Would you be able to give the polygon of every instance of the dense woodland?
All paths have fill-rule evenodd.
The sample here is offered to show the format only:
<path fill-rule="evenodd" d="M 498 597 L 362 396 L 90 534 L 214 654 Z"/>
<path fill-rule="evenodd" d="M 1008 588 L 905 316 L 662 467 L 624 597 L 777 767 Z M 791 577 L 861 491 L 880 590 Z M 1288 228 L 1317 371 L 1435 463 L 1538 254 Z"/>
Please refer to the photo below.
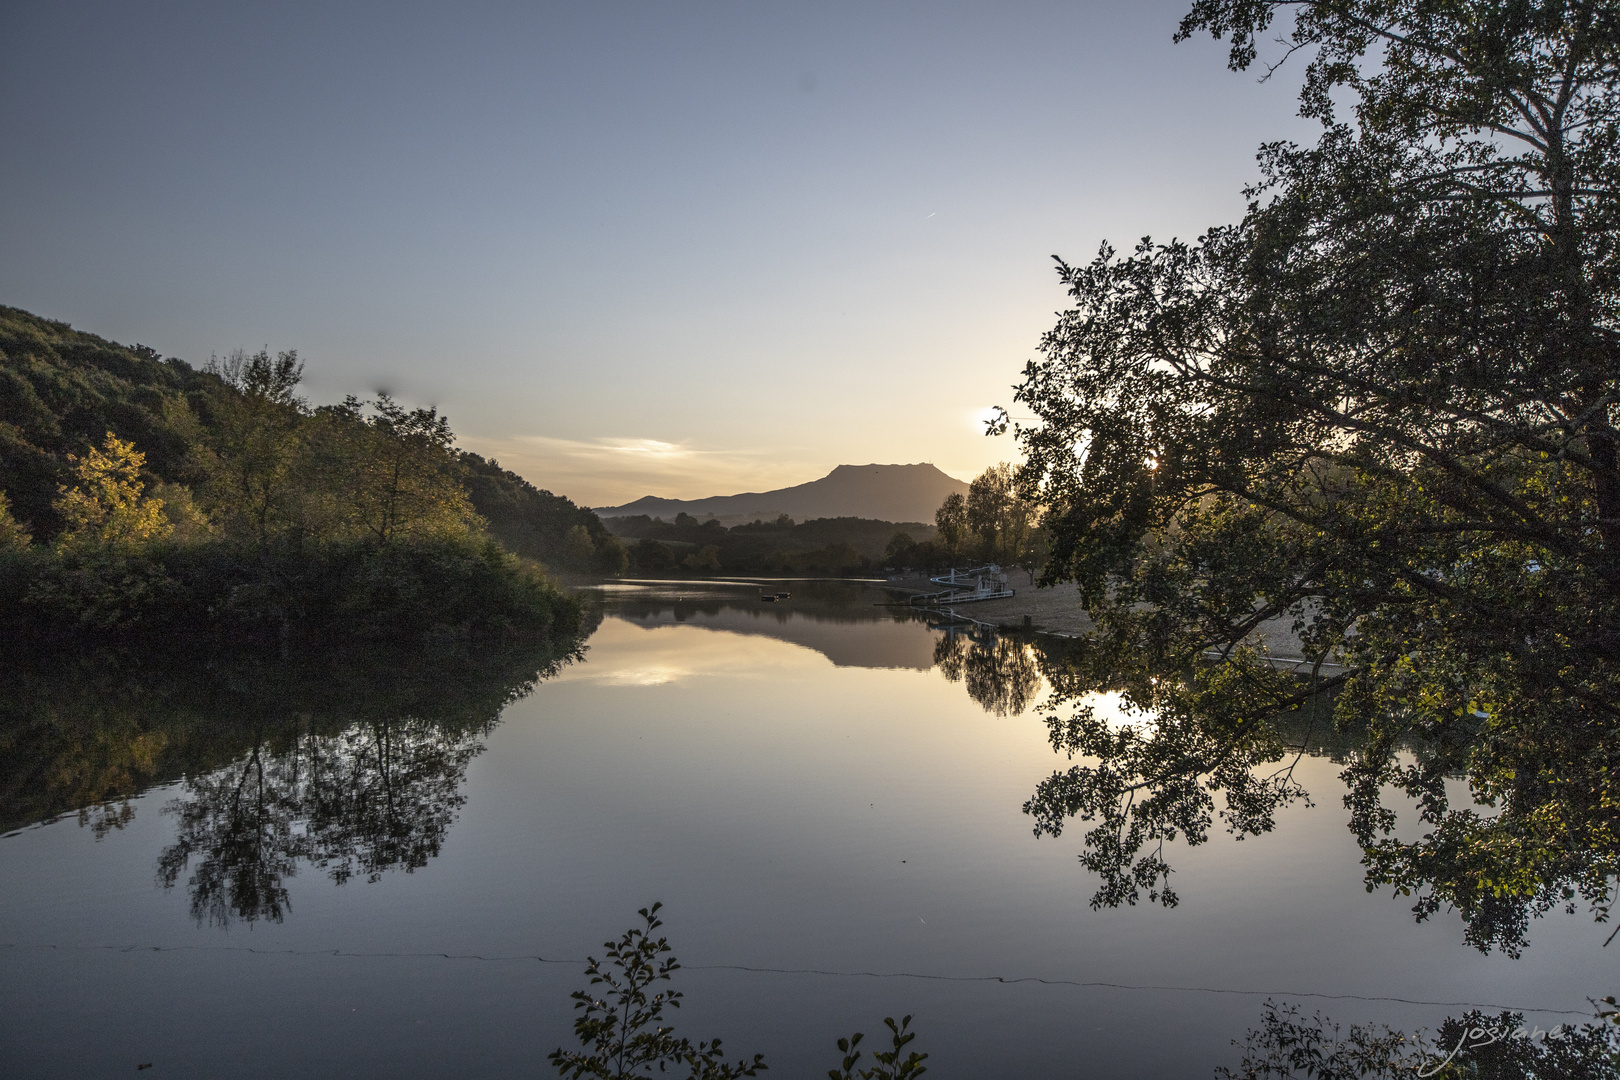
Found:
<path fill-rule="evenodd" d="M 590 512 L 456 446 L 447 420 L 432 409 L 407 409 L 387 397 L 314 408 L 296 394 L 303 368 L 294 353 L 240 352 L 199 369 L 141 346 L 125 347 L 15 309 L 0 308 L 0 609 L 8 622 L 69 632 L 167 628 L 293 631 L 337 624 L 372 635 L 428 628 L 455 632 L 539 630 L 578 620 L 578 605 L 551 588 L 539 566 L 564 571 L 616 573 L 624 564 L 623 548 Z"/>
<path fill-rule="evenodd" d="M 851 517 L 816 519 L 797 523 L 785 514 L 769 521 L 759 520 L 726 528 L 713 518 L 701 521 L 683 512 L 670 522 L 644 515 L 611 518 L 607 523 L 616 535 L 636 542 L 630 545 L 631 564 L 640 573 L 763 573 L 844 574 L 869 572 L 882 568 L 887 548 L 899 528 L 931 534 L 931 527 L 918 523 L 896 523 Z"/>

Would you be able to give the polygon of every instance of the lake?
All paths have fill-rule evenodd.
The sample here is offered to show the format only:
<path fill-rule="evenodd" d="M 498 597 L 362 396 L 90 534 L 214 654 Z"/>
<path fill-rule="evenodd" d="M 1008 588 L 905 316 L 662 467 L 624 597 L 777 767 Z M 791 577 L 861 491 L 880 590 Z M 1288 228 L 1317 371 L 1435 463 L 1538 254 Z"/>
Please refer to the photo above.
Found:
<path fill-rule="evenodd" d="M 793 599 L 766 605 L 749 583 L 625 583 L 592 590 L 602 614 L 582 653 L 542 679 L 453 688 L 456 674 L 402 659 L 351 683 L 326 668 L 284 676 L 272 656 L 149 706 L 187 717 L 154 736 L 109 736 L 145 705 L 139 679 L 81 690 L 84 680 L 43 674 L 14 709 L 53 715 L 4 745 L 11 831 L 0 842 L 1 1074 L 9 1077 L 120 1076 L 150 1062 L 150 1077 L 545 1077 L 550 1050 L 568 1045 L 583 960 L 636 921 L 636 909 L 660 900 L 686 1001 L 672 1016 L 679 1034 L 723 1038 L 733 1057 L 764 1051 L 775 1077 L 821 1077 L 836 1064 L 835 1038 L 861 1029 L 878 1048 L 883 1016 L 911 1013 L 932 1077 L 1209 1077 L 1272 998 L 1350 1022 L 1431 1027 L 1474 1004 L 1525 1009 L 1544 1028 L 1588 1014 L 1587 999 L 1620 990 L 1607 928 L 1583 913 L 1537 921 L 1522 959 L 1474 952 L 1454 916 L 1415 924 L 1406 899 L 1365 891 L 1334 762 L 1307 756 L 1297 768 L 1315 803 L 1287 808 L 1267 836 L 1168 848 L 1180 905 L 1090 909 L 1096 882 L 1077 862 L 1082 828 L 1038 839 L 1022 808 L 1041 780 L 1070 763 L 1052 750 L 1038 703 L 1045 691 L 1031 645 L 953 637 L 863 583 L 786 582 Z M 140 791 L 84 811 L 73 793 L 116 773 Z"/>

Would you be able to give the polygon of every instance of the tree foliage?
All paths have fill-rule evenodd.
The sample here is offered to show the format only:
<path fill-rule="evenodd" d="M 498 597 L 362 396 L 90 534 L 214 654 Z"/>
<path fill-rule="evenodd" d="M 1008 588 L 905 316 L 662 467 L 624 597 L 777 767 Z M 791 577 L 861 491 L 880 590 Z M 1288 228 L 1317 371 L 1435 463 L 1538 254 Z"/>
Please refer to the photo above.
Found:
<path fill-rule="evenodd" d="M 959 493 L 953 493 L 947 496 L 935 513 L 935 524 L 939 543 L 943 549 L 949 562 L 954 564 L 962 558 L 968 535 L 968 524 L 965 498 Z"/>
<path fill-rule="evenodd" d="M 657 915 L 663 904 L 657 903 L 638 910 L 644 925 L 627 930 L 618 940 L 604 943 L 606 963 L 590 957 L 585 972 L 591 985 L 603 990 L 579 990 L 572 994 L 578 1014 L 573 1030 L 585 1050 L 555 1050 L 548 1058 L 561 1075 L 572 1080 L 593 1077 L 616 1080 L 664 1073 L 669 1066 L 686 1067 L 691 1080 L 721 1080 L 756 1075 L 767 1068 L 762 1055 L 730 1063 L 725 1060 L 720 1039 L 693 1044 L 688 1038 L 675 1036 L 672 1027 L 663 1025 L 664 1010 L 680 1008 L 681 991 L 654 988 L 669 981 L 680 967 L 665 936 L 654 939 L 651 934 L 663 925 Z"/>
<path fill-rule="evenodd" d="M 1028 561 L 1037 509 L 1017 488 L 1013 469 L 1005 462 L 987 469 L 972 481 L 963 508 L 963 524 L 973 539 L 974 557 L 988 563 L 1011 565 Z"/>
<path fill-rule="evenodd" d="M 309 469 L 326 481 L 315 490 L 326 489 L 333 513 L 326 517 L 308 516 L 305 524 L 324 532 L 357 535 L 382 544 L 404 537 L 454 537 L 479 528 L 480 524 L 462 481 L 462 469 L 448 420 L 433 407 L 406 409 L 385 393 L 369 406 L 351 395 L 340 405 L 318 409 L 312 419 L 319 447 Z"/>
<path fill-rule="evenodd" d="M 1015 470 L 1004 462 L 986 469 L 970 483 L 967 494 L 954 493 L 945 497 L 935 514 L 935 537 L 914 541 L 910 534 L 896 534 L 885 553 L 886 565 L 922 569 L 960 565 L 964 562 L 1035 566 L 1044 560 L 1045 537 L 1038 527 L 1039 506 L 1027 496 L 1027 488 L 1020 486 Z"/>
<path fill-rule="evenodd" d="M 205 471 L 209 476 L 209 501 L 226 532 L 252 534 L 266 542 L 274 528 L 287 526 L 291 518 L 290 497 L 293 493 L 306 404 L 295 395 L 304 370 L 295 352 L 283 352 L 272 358 L 267 349 L 251 354 L 238 349 L 222 362 L 215 358 L 205 370 L 224 385 L 208 400 L 214 420 L 210 437 L 197 451 L 206 457 Z"/>
<path fill-rule="evenodd" d="M 1522 946 L 1526 915 L 1584 898 L 1605 917 L 1619 863 L 1611 770 L 1620 762 L 1620 431 L 1620 278 L 1620 91 L 1620 15 L 1603 3 L 1394 0 L 1198 0 L 1178 32 L 1229 38 L 1234 69 L 1250 67 L 1275 19 L 1283 22 L 1284 57 L 1305 56 L 1301 112 L 1323 126 L 1317 145 L 1267 144 L 1246 216 L 1190 242 L 1142 243 L 1123 256 L 1106 245 L 1089 265 L 1058 264 L 1075 304 L 1046 336 L 1015 395 L 1039 420 L 1021 428 L 1024 491 L 1050 507 L 1047 582 L 1075 581 L 1097 624 L 1101 651 L 1128 675 L 1098 673 L 1098 686 L 1123 683 L 1139 708 L 1165 711 L 1126 748 L 1081 733 L 1074 746 L 1136 776 L 1114 793 L 1185 791 L 1168 823 L 1215 791 L 1253 795 L 1225 766 L 1278 759 L 1274 719 L 1331 689 L 1340 728 L 1366 733 L 1346 773 L 1351 824 L 1365 851 L 1368 881 L 1417 895 L 1418 917 L 1455 905 L 1480 948 Z M 1304 687 L 1260 662 L 1257 628 L 1292 624 L 1314 683 Z M 1402 840 L 1382 796 L 1391 786 L 1418 800 L 1426 835 Z M 1213 663 L 1165 702 L 1130 672 L 1146 660 L 1163 675 Z M 1107 802 L 1105 783 L 1044 804 L 1083 815 Z M 1464 774 L 1477 807 L 1451 805 L 1445 780 Z M 1246 805 L 1235 820 L 1265 827 L 1270 818 Z M 1119 812 L 1140 819 L 1143 801 Z"/>
<path fill-rule="evenodd" d="M 74 465 L 75 487 L 63 486 L 54 507 L 66 525 L 58 543 L 66 547 L 88 543 L 126 544 L 165 538 L 171 530 L 161 499 L 145 495 L 140 473 L 146 457 L 131 444 L 108 432 L 102 447 L 93 447 L 81 458 L 70 454 L 69 461 Z"/>
<path fill-rule="evenodd" d="M 759 520 L 726 527 L 714 518 L 701 521 L 682 511 L 671 521 L 639 515 L 609 519 L 616 534 L 637 540 L 630 550 L 630 561 L 639 573 L 667 572 L 672 566 L 691 573 L 754 573 L 816 575 L 846 575 L 874 570 L 886 562 L 886 545 L 891 545 L 896 523 L 862 518 L 819 518 L 797 523 L 785 514 L 771 521 Z M 929 531 L 927 525 L 911 525 L 920 535 Z M 653 546 L 664 548 L 670 564 Z"/>
<path fill-rule="evenodd" d="M 838 1039 L 836 1044 L 841 1055 L 840 1067 L 828 1072 L 829 1080 L 913 1080 L 929 1071 L 923 1063 L 930 1055 L 913 1050 L 901 1057 L 904 1050 L 918 1036 L 908 1028 L 913 1017 L 907 1014 L 898 1023 L 891 1017 L 884 1017 L 884 1023 L 891 1033 L 891 1047 L 887 1050 L 873 1052 L 874 1064 L 871 1068 L 855 1070 L 863 1052 L 858 1047 L 864 1036 L 860 1031 L 850 1037 Z"/>
<path fill-rule="evenodd" d="M 683 993 L 662 988 L 680 968 L 666 937 L 651 935 L 664 924 L 658 916 L 662 903 L 638 910 L 643 923 L 626 931 L 618 940 L 605 942 L 606 961 L 589 958 L 585 971 L 591 988 L 573 992 L 577 1014 L 573 1028 L 582 1050 L 555 1049 L 549 1056 L 550 1063 L 568 1080 L 592 1077 L 615 1080 L 686 1070 L 690 1080 L 731 1080 L 768 1070 L 763 1055 L 727 1063 L 720 1039 L 694 1044 L 663 1023 L 665 1009 L 679 1009 Z M 928 1054 L 904 1050 L 918 1037 L 909 1028 L 912 1017 L 908 1014 L 898 1024 L 891 1016 L 883 1021 L 891 1034 L 890 1050 L 873 1052 L 874 1067 L 855 1071 L 863 1053 L 858 1047 L 864 1036 L 861 1032 L 837 1040 L 841 1066 L 827 1072 L 831 1080 L 915 1080 L 925 1074 Z"/>
<path fill-rule="evenodd" d="M 30 527 L 36 540 L 52 542 L 63 526 L 52 506 L 62 486 L 74 483 L 69 455 L 81 455 L 102 442 L 108 430 L 138 447 L 147 457 L 146 469 L 156 478 L 183 482 L 197 437 L 195 411 L 210 377 L 143 346 L 124 347 L 13 308 L 0 307 L 0 487 L 9 495 L 16 518 Z"/>
<path fill-rule="evenodd" d="M 31 541 L 32 531 L 24 524 L 18 521 L 12 514 L 9 501 L 3 492 L 0 492 L 0 551 L 9 550 L 13 551 L 26 550 Z"/>
<path fill-rule="evenodd" d="M 75 464 L 113 432 L 145 457 L 137 479 L 160 500 L 178 543 L 217 539 L 263 546 L 297 540 L 318 542 L 451 535 L 482 527 L 510 550 L 561 570 L 613 574 L 623 569 L 622 549 L 592 512 L 534 487 L 495 463 L 454 448 L 446 420 L 433 409 L 407 409 L 383 395 L 374 405 L 351 399 L 336 408 L 314 409 L 298 393 L 304 365 L 295 352 L 236 351 L 199 369 L 140 345 L 125 347 L 18 310 L 0 307 L 0 491 L 7 494 L 13 518 L 37 540 L 54 542 L 67 525 L 60 514 L 61 489 L 76 487 Z M 572 530 L 582 525 L 591 540 L 589 554 Z"/>
<path fill-rule="evenodd" d="M 464 450 L 459 454 L 469 498 L 491 534 L 514 553 L 538 560 L 557 570 L 615 576 L 624 573 L 628 563 L 623 543 L 611 533 L 597 515 L 566 498 L 538 488 L 514 472 L 502 468 L 498 462 Z"/>

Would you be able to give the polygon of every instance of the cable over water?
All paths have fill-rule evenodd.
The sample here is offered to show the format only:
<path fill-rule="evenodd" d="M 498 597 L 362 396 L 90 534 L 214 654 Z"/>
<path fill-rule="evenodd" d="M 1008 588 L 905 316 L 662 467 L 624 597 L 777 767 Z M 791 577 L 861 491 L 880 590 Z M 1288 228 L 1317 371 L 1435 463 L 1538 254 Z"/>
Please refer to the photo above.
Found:
<path fill-rule="evenodd" d="M 1476 1009 L 1546 1015 L 1595 1016 L 1594 1010 L 1560 1009 L 1468 1001 L 1439 1001 L 1390 996 L 1287 990 L 1251 990 L 1190 985 L 1148 984 L 1044 978 L 1032 976 L 966 975 L 779 967 L 732 964 L 682 964 L 680 968 L 690 971 L 732 971 L 746 973 L 850 978 L 901 979 L 961 983 L 1029 984 L 1131 991 L 1197 993 L 1258 997 L 1356 1001 L 1421 1006 Z M 240 952 L 260 955 L 323 956 L 358 959 L 387 958 L 464 960 L 488 962 L 526 961 L 547 964 L 585 965 L 586 959 L 549 957 L 533 954 L 486 955 L 475 953 L 369 951 L 334 949 L 268 949 L 249 946 L 179 945 L 23 945 L 5 942 L 0 948 L 67 951 L 148 952 Z"/>

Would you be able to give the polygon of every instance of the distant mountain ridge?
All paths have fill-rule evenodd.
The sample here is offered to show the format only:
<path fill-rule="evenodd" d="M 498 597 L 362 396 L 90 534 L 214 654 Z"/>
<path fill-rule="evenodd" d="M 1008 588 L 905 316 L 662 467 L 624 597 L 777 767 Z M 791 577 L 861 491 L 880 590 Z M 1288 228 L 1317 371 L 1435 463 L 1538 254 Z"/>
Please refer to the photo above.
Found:
<path fill-rule="evenodd" d="M 800 521 L 818 518 L 857 517 L 899 522 L 932 522 L 935 511 L 949 494 L 967 494 L 968 484 L 948 475 L 928 463 L 914 464 L 839 465 L 823 478 L 787 488 L 692 500 L 666 499 L 648 496 L 620 506 L 597 508 L 596 513 L 604 518 L 643 515 L 671 519 L 678 513 L 736 521 L 768 520 L 784 513 Z"/>

